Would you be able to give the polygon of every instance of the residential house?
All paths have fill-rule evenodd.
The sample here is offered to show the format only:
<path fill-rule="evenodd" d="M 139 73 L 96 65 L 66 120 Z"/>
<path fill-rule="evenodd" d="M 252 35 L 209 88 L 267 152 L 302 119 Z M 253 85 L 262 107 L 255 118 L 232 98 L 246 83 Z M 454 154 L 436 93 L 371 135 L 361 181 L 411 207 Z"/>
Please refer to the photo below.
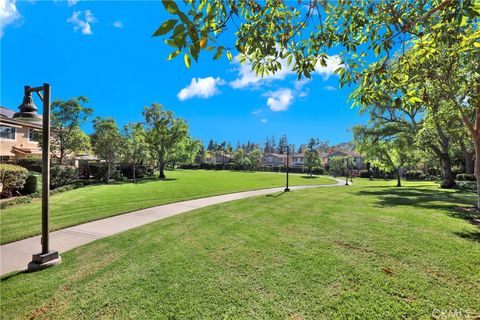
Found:
<path fill-rule="evenodd" d="M 271 153 L 267 153 L 262 156 L 262 163 L 264 166 L 268 166 L 272 167 L 277 166 L 286 166 L 287 162 L 287 157 L 285 154 Z"/>
<path fill-rule="evenodd" d="M 206 163 L 213 164 L 227 164 L 231 162 L 232 161 L 232 157 L 231 154 L 224 154 L 218 153 L 220 154 L 207 154 L 205 159 L 206 161 Z"/>
<path fill-rule="evenodd" d="M 353 158 L 355 164 L 355 168 L 353 169 L 360 170 L 361 170 L 365 168 L 363 157 L 359 154 L 355 152 L 351 151 L 335 151 L 337 152 L 330 153 L 327 160 L 333 157 L 348 157 L 346 156 Z"/>
<path fill-rule="evenodd" d="M 291 155 L 291 159 L 290 164 L 292 167 L 303 167 L 304 163 L 305 155 L 304 153 L 297 153 L 299 154 L 295 154 Z"/>
<path fill-rule="evenodd" d="M 4 107 L 0 107 L 0 161 L 15 161 L 19 159 L 30 158 L 41 158 L 41 150 L 35 138 L 36 132 L 41 131 L 41 125 L 39 122 L 31 123 L 18 120 L 14 117 L 15 111 L 9 109 Z"/>

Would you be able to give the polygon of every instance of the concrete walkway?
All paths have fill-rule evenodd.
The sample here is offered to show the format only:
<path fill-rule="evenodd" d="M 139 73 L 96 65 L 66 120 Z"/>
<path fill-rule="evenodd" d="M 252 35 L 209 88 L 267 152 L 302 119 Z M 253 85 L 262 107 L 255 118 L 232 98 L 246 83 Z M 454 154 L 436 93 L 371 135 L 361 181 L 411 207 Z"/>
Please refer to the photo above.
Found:
<path fill-rule="evenodd" d="M 212 205 L 250 197 L 269 194 L 283 191 L 284 187 L 272 188 L 234 193 L 168 204 L 132 212 L 111 217 L 78 225 L 50 233 L 50 248 L 57 250 L 61 253 L 96 240 L 159 220 L 182 213 Z M 2 275 L 15 271 L 25 270 L 28 264 L 32 259 L 32 254 L 40 252 L 41 250 L 40 236 L 33 237 L 0 246 L 0 270 Z M 290 187 L 291 190 L 295 190 L 311 188 L 327 187 L 344 185 L 344 180 L 336 179 L 338 184 L 322 185 L 296 186 Z"/>

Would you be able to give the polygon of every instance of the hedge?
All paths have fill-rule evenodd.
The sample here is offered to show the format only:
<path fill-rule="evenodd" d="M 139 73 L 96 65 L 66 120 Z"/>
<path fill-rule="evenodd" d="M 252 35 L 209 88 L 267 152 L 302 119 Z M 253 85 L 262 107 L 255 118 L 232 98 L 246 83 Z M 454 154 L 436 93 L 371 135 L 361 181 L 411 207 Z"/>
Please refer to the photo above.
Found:
<path fill-rule="evenodd" d="M 474 174 L 470 174 L 462 173 L 461 174 L 457 174 L 456 179 L 458 181 L 476 181 L 476 178 Z"/>
<path fill-rule="evenodd" d="M 2 193 L 8 195 L 12 195 L 12 193 L 18 191 L 22 189 L 25 183 L 28 174 L 28 170 L 20 166 L 9 164 L 0 164 L 0 182 L 3 186 Z"/>
<path fill-rule="evenodd" d="M 37 176 L 33 175 L 29 175 L 26 179 L 25 185 L 24 186 L 21 192 L 24 195 L 30 195 L 38 192 L 38 181 Z"/>
<path fill-rule="evenodd" d="M 23 167 L 29 170 L 30 171 L 32 171 L 40 173 L 42 172 L 42 160 L 40 159 L 26 158 L 28 159 L 18 159 L 17 162 L 18 165 Z"/>
<path fill-rule="evenodd" d="M 77 180 L 77 169 L 72 166 L 56 165 L 51 168 L 50 173 L 50 184 L 51 190 L 65 185 L 71 184 Z"/>

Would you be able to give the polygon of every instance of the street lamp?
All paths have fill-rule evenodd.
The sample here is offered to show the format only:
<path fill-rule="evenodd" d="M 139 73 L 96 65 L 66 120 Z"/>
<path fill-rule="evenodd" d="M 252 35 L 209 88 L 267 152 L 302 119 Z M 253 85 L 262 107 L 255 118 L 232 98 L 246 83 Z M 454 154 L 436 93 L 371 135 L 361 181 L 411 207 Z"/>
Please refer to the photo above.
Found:
<path fill-rule="evenodd" d="M 347 186 L 349 185 L 348 180 L 348 158 L 346 157 L 342 158 L 344 159 L 345 177 L 346 177 L 345 185 Z"/>
<path fill-rule="evenodd" d="M 285 187 L 284 192 L 288 192 L 290 191 L 289 184 L 289 146 L 286 146 L 287 150 L 286 157 L 287 155 L 286 170 L 286 189 Z"/>
<path fill-rule="evenodd" d="M 50 106 L 51 88 L 49 84 L 44 83 L 43 86 L 35 87 L 25 86 L 24 91 L 24 98 L 22 103 L 19 107 L 20 111 L 13 116 L 15 119 L 32 123 L 39 122 L 42 118 L 42 209 L 42 231 L 41 240 L 42 248 L 41 253 L 34 254 L 31 261 L 28 265 L 28 270 L 33 271 L 45 268 L 61 262 L 61 258 L 57 251 L 51 251 L 49 248 L 49 199 L 50 177 Z M 36 106 L 34 105 L 32 95 L 35 91 L 43 103 L 43 116 L 38 115 Z M 41 93 L 43 91 L 43 97 Z"/>

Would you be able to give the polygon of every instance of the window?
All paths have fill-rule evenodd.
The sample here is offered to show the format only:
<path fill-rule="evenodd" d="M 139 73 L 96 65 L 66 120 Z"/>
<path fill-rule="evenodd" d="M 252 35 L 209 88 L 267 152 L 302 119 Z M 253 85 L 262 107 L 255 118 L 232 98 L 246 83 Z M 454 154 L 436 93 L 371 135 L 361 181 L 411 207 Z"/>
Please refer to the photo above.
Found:
<path fill-rule="evenodd" d="M 9 140 L 15 140 L 16 138 L 16 128 L 14 127 L 4 125 L 0 125 L 0 139 Z"/>
<path fill-rule="evenodd" d="M 29 135 L 28 140 L 31 142 L 36 142 L 37 136 L 37 132 L 35 130 L 31 129 L 29 129 Z"/>

